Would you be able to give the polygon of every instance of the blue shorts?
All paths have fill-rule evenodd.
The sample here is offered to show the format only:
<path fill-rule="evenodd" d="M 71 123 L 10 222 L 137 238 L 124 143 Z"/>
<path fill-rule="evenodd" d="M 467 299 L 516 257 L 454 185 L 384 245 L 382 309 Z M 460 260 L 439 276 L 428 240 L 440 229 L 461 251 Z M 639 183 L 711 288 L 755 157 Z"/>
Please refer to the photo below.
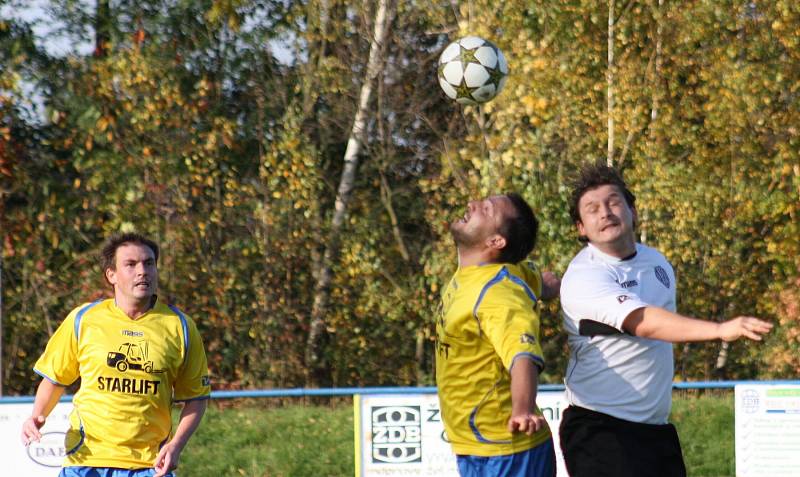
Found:
<path fill-rule="evenodd" d="M 58 477 L 152 477 L 156 470 L 152 468 L 136 469 L 128 469 L 78 466 L 63 467 Z M 165 477 L 175 477 L 174 473 L 170 472 Z"/>
<path fill-rule="evenodd" d="M 514 454 L 490 457 L 466 455 L 457 455 L 457 462 L 459 473 L 462 477 L 494 477 L 498 476 L 509 477 L 556 477 L 556 462 L 552 438 L 534 448 Z"/>

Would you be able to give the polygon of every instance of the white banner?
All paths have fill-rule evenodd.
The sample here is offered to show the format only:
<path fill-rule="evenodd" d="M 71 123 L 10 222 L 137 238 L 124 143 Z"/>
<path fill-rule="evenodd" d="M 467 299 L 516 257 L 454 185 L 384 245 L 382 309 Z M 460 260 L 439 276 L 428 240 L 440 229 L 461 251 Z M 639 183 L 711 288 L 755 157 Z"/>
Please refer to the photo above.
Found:
<path fill-rule="evenodd" d="M 760 384 L 735 385 L 735 456 L 737 477 L 800 477 L 800 385 Z"/>
<path fill-rule="evenodd" d="M 53 477 L 58 475 L 65 455 L 64 438 L 69 426 L 69 415 L 72 410 L 72 403 L 58 403 L 51 413 L 42 429 L 42 438 L 40 443 L 33 442 L 30 446 L 26 447 L 22 444 L 20 436 L 23 422 L 30 416 L 33 406 L 32 402 L 22 404 L 0 404 L 0 444 L 3 473 L 13 470 L 13 475 L 29 477 Z"/>
<path fill-rule="evenodd" d="M 356 395 L 354 400 L 355 414 L 355 477 L 392 476 L 458 477 L 455 458 L 449 443 L 445 439 L 444 429 L 441 419 L 438 396 L 434 394 L 407 394 L 403 395 Z M 558 432 L 562 412 L 568 405 L 563 392 L 538 392 L 537 403 L 545 416 L 552 431 L 556 453 L 558 477 L 567 477 L 559 445 Z"/>

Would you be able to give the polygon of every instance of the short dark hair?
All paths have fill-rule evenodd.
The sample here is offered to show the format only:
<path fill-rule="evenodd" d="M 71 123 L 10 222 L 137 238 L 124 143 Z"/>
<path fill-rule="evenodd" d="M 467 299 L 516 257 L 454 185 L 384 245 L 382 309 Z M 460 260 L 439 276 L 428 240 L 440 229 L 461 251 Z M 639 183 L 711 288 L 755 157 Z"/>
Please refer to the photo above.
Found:
<path fill-rule="evenodd" d="M 616 169 L 601 162 L 597 162 L 583 166 L 578 175 L 572 182 L 572 190 L 569 207 L 570 216 L 574 223 L 581 221 L 578 205 L 582 196 L 588 191 L 604 185 L 612 185 L 618 187 L 622 193 L 629 207 L 634 209 L 635 203 L 635 196 L 628 188 L 622 177 L 621 173 Z"/>
<path fill-rule="evenodd" d="M 531 207 L 518 193 L 508 193 L 503 195 L 510 201 L 515 212 L 513 216 L 506 217 L 498 227 L 498 233 L 506 239 L 506 246 L 502 249 L 498 258 L 501 263 L 518 263 L 525 259 L 535 246 L 538 232 L 538 221 Z"/>
<path fill-rule="evenodd" d="M 101 261 L 103 274 L 105 275 L 105 271 L 109 269 L 115 269 L 116 252 L 118 248 L 127 243 L 132 243 L 147 246 L 153 251 L 155 261 L 158 262 L 159 252 L 159 246 L 153 241 L 141 234 L 133 232 L 127 233 L 120 233 L 114 234 L 107 239 L 101 251 Z"/>

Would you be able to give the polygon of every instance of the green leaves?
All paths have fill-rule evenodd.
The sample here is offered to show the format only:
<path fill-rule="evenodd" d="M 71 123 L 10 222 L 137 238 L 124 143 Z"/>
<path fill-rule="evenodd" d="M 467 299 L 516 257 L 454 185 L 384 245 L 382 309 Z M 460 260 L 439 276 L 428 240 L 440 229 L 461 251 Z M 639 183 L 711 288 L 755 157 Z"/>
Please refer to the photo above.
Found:
<path fill-rule="evenodd" d="M 795 2 L 616 2 L 613 69 L 614 107 L 607 111 L 607 2 L 477 1 L 467 4 L 400 2 L 366 122 L 367 129 L 332 281 L 324 356 L 332 382 L 343 385 L 432 383 L 432 318 L 442 285 L 457 266 L 447 225 L 472 198 L 506 190 L 520 191 L 533 205 L 542 224 L 534 257 L 541 267 L 562 273 L 580 245 L 567 212 L 568 180 L 580 163 L 606 157 L 609 113 L 613 117 L 614 157 L 637 195 L 638 233 L 666 254 L 677 268 L 681 312 L 715 320 L 746 312 L 779 322 L 766 346 L 735 344 L 729 349 L 728 377 L 786 376 L 797 372 L 797 322 L 790 285 L 798 278 L 800 191 L 800 115 L 797 98 L 800 87 L 800 11 Z M 28 370 L 42 349 L 49 331 L 71 308 L 96 296 L 103 284 L 94 257 L 101 240 L 114 230 L 137 228 L 162 243 L 162 293 L 196 319 L 205 338 L 218 387 L 301 385 L 305 377 L 304 349 L 316 275 L 336 198 L 336 184 L 368 58 L 374 3 L 205 0 L 152 5 L 126 1 L 111 2 L 106 53 L 54 59 L 39 51 L 30 27 L 8 19 L 0 23 L 0 181 L 4 194 L 4 352 L 14 368 L 6 382 L 14 391 L 31 392 L 34 384 Z M 447 43 L 466 34 L 479 34 L 499 45 L 510 63 L 511 75 L 500 97 L 480 108 L 463 108 L 448 101 L 436 86 L 436 58 Z M 542 311 L 548 382 L 559 382 L 567 355 L 556 304 L 547 304 Z M 715 376 L 718 343 L 680 349 L 679 377 L 697 379 Z M 70 2 L 57 1 L 53 11 L 68 32 L 93 31 L 91 13 Z M 47 114 L 36 116 L 27 90 L 31 83 Z"/>

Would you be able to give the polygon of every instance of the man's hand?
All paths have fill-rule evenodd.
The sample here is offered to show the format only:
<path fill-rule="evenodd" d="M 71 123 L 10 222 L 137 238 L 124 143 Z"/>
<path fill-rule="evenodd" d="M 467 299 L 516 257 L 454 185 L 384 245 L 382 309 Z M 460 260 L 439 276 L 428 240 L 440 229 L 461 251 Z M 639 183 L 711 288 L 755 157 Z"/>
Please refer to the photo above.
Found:
<path fill-rule="evenodd" d="M 162 477 L 168 474 L 172 471 L 177 468 L 180 456 L 182 450 L 172 442 L 169 442 L 162 447 L 156 459 L 154 467 L 155 472 L 152 477 Z"/>
<path fill-rule="evenodd" d="M 44 425 L 46 420 L 45 416 L 40 415 L 36 416 L 32 416 L 25 420 L 22 427 L 21 439 L 23 444 L 26 446 L 33 442 L 40 442 L 41 436 L 40 428 Z"/>
<path fill-rule="evenodd" d="M 508 420 L 508 428 L 511 433 L 520 432 L 524 432 L 529 436 L 543 428 L 547 425 L 544 417 L 542 416 L 530 413 L 525 413 L 525 414 L 513 416 Z"/>
<path fill-rule="evenodd" d="M 745 337 L 757 341 L 761 341 L 762 335 L 770 331 L 773 326 L 771 323 L 753 317 L 745 316 L 741 316 L 719 324 L 719 331 L 720 339 L 727 342 L 734 341 L 742 337 Z"/>
<path fill-rule="evenodd" d="M 542 294 L 541 299 L 546 301 L 559 297 L 560 291 L 561 279 L 554 273 L 550 271 L 544 271 L 541 273 L 542 281 Z"/>

